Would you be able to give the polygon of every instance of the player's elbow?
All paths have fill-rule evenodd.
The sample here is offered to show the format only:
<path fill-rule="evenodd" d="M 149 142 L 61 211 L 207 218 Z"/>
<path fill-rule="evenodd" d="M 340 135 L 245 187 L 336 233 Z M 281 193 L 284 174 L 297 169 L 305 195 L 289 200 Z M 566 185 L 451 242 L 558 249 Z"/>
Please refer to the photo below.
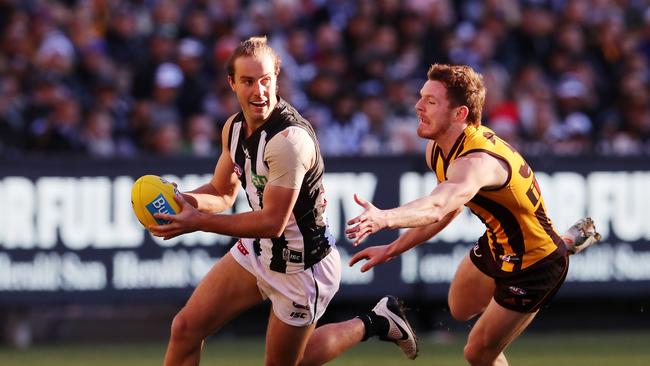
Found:
<path fill-rule="evenodd" d="M 278 238 L 283 235 L 286 223 L 278 220 L 271 220 L 264 225 L 263 226 L 263 237 L 272 238 Z"/>
<path fill-rule="evenodd" d="M 278 238 L 283 235 L 284 231 L 284 227 L 280 227 L 278 228 L 274 228 L 269 231 L 269 238 Z"/>
<path fill-rule="evenodd" d="M 458 191 L 453 197 L 450 197 L 446 204 L 443 216 L 449 213 L 455 212 L 459 210 L 476 195 L 477 192 L 478 191 L 470 188 L 469 188 Z"/>
<path fill-rule="evenodd" d="M 237 197 L 237 193 L 235 192 L 230 192 L 227 194 L 223 194 L 219 196 L 222 198 L 222 199 L 225 206 L 229 208 L 234 206 L 233 205 L 235 204 Z"/>
<path fill-rule="evenodd" d="M 460 200 L 456 202 L 453 200 L 447 200 L 436 205 L 432 209 L 427 212 L 425 218 L 426 222 L 430 224 L 439 222 L 445 220 L 453 219 L 462 208 L 465 202 L 469 201 L 469 197 L 466 201 Z"/>
<path fill-rule="evenodd" d="M 434 209 L 426 213 L 424 218 L 424 222 L 427 224 L 431 224 L 436 223 L 441 220 L 443 216 L 439 213 L 441 212 L 439 208 L 434 208 Z"/>
<path fill-rule="evenodd" d="M 218 212 L 223 212 L 233 207 L 235 203 L 235 199 L 224 198 L 223 200 L 223 204 L 221 210 Z"/>

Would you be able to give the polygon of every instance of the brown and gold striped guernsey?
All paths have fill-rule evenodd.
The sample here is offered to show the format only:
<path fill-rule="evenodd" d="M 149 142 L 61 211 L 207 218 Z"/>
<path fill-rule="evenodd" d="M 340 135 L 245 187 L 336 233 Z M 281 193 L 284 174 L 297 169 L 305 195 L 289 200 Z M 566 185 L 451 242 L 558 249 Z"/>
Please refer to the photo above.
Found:
<path fill-rule="evenodd" d="M 563 242 L 555 230 L 549 218 L 534 174 L 522 156 L 507 143 L 495 135 L 493 131 L 484 126 L 470 126 L 464 130 L 455 143 L 447 157 L 445 157 L 440 147 L 435 143 L 431 152 L 431 164 L 439 182 L 446 180 L 447 169 L 451 161 L 474 152 L 485 152 L 507 163 L 509 170 L 507 181 L 500 187 L 492 189 L 481 189 L 466 205 L 485 224 L 487 229 L 483 239 L 487 241 L 490 247 L 495 266 L 504 272 L 510 273 L 525 269 L 556 250 Z"/>

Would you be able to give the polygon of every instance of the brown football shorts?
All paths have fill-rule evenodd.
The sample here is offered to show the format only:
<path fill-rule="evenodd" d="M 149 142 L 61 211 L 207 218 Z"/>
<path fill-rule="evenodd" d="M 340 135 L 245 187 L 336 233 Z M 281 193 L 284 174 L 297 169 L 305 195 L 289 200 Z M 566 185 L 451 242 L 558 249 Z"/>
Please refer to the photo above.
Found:
<path fill-rule="evenodd" d="M 569 262 L 566 248 L 560 247 L 546 257 L 526 268 L 515 272 L 505 272 L 500 270 L 493 258 L 486 237 L 482 237 L 470 251 L 470 258 L 476 267 L 482 272 L 495 280 L 496 288 L 494 294 L 494 298 L 497 303 L 506 308 L 515 311 L 525 313 L 535 312 L 550 301 L 562 285 L 567 275 Z"/>

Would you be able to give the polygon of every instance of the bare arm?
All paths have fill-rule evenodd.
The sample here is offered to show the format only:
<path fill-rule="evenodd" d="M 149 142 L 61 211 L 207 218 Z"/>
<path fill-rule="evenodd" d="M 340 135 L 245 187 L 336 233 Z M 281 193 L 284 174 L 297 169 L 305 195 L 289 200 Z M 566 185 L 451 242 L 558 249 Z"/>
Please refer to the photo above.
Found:
<path fill-rule="evenodd" d="M 421 244 L 443 230 L 461 211 L 461 208 L 448 214 L 441 220 L 435 223 L 410 229 L 389 245 L 375 246 L 367 248 L 355 254 L 351 259 L 349 265 L 351 266 L 361 260 L 368 260 L 361 268 L 361 272 L 365 272 L 376 265 L 384 263 L 391 260 L 406 251 Z"/>
<path fill-rule="evenodd" d="M 506 164 L 486 153 L 476 152 L 455 160 L 449 165 L 447 173 L 447 180 L 439 184 L 430 195 L 418 199 L 399 207 L 387 210 L 379 210 L 370 203 L 354 197 L 365 210 L 362 214 L 348 221 L 348 225 L 353 225 L 346 231 L 349 239 L 354 239 L 355 244 L 359 243 L 369 235 L 385 228 L 398 228 L 417 227 L 438 222 L 450 212 L 458 210 L 473 197 L 481 188 L 499 186 L 505 182 L 508 176 L 508 169 Z"/>
<path fill-rule="evenodd" d="M 450 212 L 459 209 L 472 198 L 483 187 L 499 185 L 507 176 L 507 171 L 502 174 L 496 174 L 504 170 L 496 159 L 486 153 L 476 153 L 457 159 L 449 166 L 447 175 L 448 180 L 440 183 L 431 194 L 396 208 L 385 211 L 387 227 L 392 229 L 396 228 L 415 227 L 437 222 Z"/>
<path fill-rule="evenodd" d="M 303 146 L 289 139 L 288 134 L 278 134 L 269 141 L 265 154 L 269 167 L 269 180 L 264 189 L 263 194 L 262 209 L 243 213 L 228 215 L 205 213 L 193 208 L 190 204 L 181 197 L 175 197 L 178 202 L 183 205 L 182 211 L 177 215 L 156 214 L 160 219 L 170 220 L 171 224 L 155 226 L 150 229 L 153 234 L 168 239 L 185 233 L 199 230 L 233 236 L 265 238 L 277 237 L 282 234 L 290 217 L 299 194 L 302 181 L 307 168 L 313 163 L 312 154 L 305 153 Z M 314 149 L 313 141 L 312 144 L 310 148 Z"/>
<path fill-rule="evenodd" d="M 440 220 L 432 224 L 412 228 L 407 231 L 390 244 L 389 254 L 392 256 L 397 256 L 425 242 L 435 236 L 452 222 L 458 215 L 462 211 L 462 207 L 449 213 Z"/>
<path fill-rule="evenodd" d="M 197 230 L 209 232 L 213 232 L 236 237 L 251 237 L 266 238 L 277 237 L 281 235 L 287 223 L 298 195 L 300 191 L 277 186 L 271 186 L 267 185 L 264 191 L 263 209 L 258 211 L 253 211 L 230 215 L 213 215 L 205 214 L 198 217 L 196 221 L 196 226 Z"/>

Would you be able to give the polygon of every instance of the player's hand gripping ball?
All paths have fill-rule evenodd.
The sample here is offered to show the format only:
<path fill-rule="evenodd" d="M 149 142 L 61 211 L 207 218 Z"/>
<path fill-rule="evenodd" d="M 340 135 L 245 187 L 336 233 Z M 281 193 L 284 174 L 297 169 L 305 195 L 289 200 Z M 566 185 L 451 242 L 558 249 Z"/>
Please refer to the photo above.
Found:
<path fill-rule="evenodd" d="M 146 228 L 152 225 L 161 225 L 169 223 L 168 221 L 156 218 L 152 215 L 155 213 L 178 214 L 182 209 L 174 199 L 174 195 L 178 192 L 174 185 L 161 177 L 154 175 L 146 175 L 137 179 L 133 185 L 131 195 L 131 202 L 134 213 L 142 225 Z"/>

